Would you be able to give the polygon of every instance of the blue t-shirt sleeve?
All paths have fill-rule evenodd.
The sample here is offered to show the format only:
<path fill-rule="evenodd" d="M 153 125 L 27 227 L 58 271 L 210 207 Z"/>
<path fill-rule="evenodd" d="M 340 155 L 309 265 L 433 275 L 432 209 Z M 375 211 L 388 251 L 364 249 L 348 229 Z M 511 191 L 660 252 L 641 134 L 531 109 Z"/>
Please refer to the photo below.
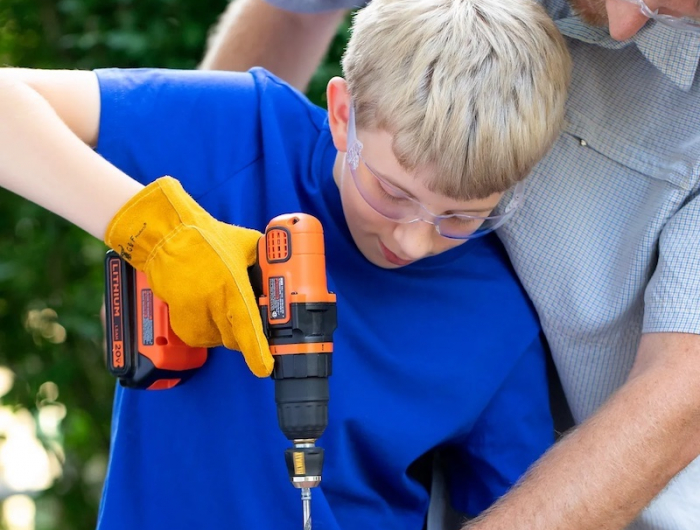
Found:
<path fill-rule="evenodd" d="M 193 197 L 206 192 L 261 156 L 259 106 L 255 75 L 248 73 L 188 71 L 148 69 L 124 70 L 108 69 L 97 71 L 101 95 L 100 127 L 97 150 L 102 156 L 139 182 L 146 184 L 166 174 L 178 178 Z"/>
<path fill-rule="evenodd" d="M 446 450 L 448 482 L 452 504 L 455 509 L 471 516 L 475 516 L 487 508 L 510 488 L 520 477 L 553 443 L 554 429 L 550 411 L 543 345 L 539 336 L 522 354 L 509 375 L 480 417 L 463 445 Z"/>

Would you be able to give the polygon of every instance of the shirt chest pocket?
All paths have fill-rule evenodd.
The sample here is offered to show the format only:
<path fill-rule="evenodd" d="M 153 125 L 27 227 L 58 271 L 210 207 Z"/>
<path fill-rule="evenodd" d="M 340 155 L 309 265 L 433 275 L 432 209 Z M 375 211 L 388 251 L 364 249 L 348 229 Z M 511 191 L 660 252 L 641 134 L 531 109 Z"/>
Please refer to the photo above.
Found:
<path fill-rule="evenodd" d="M 568 114 L 564 134 L 572 140 L 606 158 L 610 162 L 621 167 L 622 172 L 630 178 L 646 178 L 664 182 L 680 191 L 688 192 L 697 186 L 700 175 L 700 131 L 692 137 L 661 140 L 662 130 L 655 135 L 650 133 L 654 127 L 645 127 L 638 131 L 631 127 L 627 128 L 619 127 L 615 130 L 611 128 L 602 127 L 588 119 L 585 115 L 571 109 Z M 670 131 L 664 131 L 663 137 L 668 139 Z"/>

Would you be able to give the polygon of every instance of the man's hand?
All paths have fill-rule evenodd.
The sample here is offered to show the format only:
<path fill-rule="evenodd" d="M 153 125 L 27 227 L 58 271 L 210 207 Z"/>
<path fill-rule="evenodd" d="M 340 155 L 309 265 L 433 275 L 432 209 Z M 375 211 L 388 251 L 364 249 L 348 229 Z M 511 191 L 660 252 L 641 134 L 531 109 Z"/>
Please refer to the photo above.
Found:
<path fill-rule="evenodd" d="M 527 474 L 515 488 L 483 515 L 465 526 L 466 530 L 620 530 L 626 527 L 675 475 L 700 454 L 700 335 L 673 333 L 643 334 L 635 364 L 626 384 L 618 390 L 598 412 L 552 448 Z"/>
<path fill-rule="evenodd" d="M 262 234 L 256 231 L 230 225 L 218 221 L 201 208 L 184 190 L 178 181 L 169 177 L 162 177 L 146 187 L 123 206 L 108 226 L 105 238 L 106 244 L 121 254 L 134 268 L 145 272 L 153 292 L 168 304 L 173 331 L 188 345 L 196 347 L 212 347 L 222 345 L 242 352 L 251 371 L 259 377 L 270 375 L 273 362 L 263 330 L 258 308 L 248 275 L 248 268 L 255 263 L 257 243 Z"/>

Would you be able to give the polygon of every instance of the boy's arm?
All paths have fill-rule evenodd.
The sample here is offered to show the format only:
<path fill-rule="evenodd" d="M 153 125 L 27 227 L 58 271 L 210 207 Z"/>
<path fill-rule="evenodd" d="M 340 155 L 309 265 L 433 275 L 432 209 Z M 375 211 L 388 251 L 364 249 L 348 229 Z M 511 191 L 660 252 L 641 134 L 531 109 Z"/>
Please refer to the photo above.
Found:
<path fill-rule="evenodd" d="M 208 49 L 199 68 L 213 70 L 245 71 L 254 66 L 262 66 L 299 89 L 304 90 L 325 54 L 346 11 L 338 9 L 316 13 L 299 13 L 278 8 L 262 0 L 235 0 L 230 3 L 208 43 Z"/>
<path fill-rule="evenodd" d="M 96 75 L 89 72 L 68 72 L 4 70 L 0 72 L 0 185 L 54 212 L 101 239 L 124 256 L 134 267 L 146 272 L 152 291 L 169 305 L 172 328 L 183 341 L 193 346 L 213 347 L 222 345 L 242 352 L 251 370 L 258 376 L 270 375 L 272 361 L 247 271 L 255 260 L 259 232 L 221 223 L 209 215 L 186 193 L 174 178 L 160 178 L 145 188 L 92 150 L 98 139 L 100 118 L 100 90 Z"/>
<path fill-rule="evenodd" d="M 100 99 L 98 83 L 94 73 L 83 71 L 51 71 L 12 69 L 2 69 L 0 73 L 0 185 L 42 206 L 74 223 L 96 237 L 103 239 L 107 225 L 122 205 L 143 187 L 94 152 L 90 147 L 96 144 L 99 131 Z"/>
<path fill-rule="evenodd" d="M 677 333 L 654 333 L 643 335 L 634 367 L 628 380 L 597 413 L 557 444 L 529 472 L 522 482 L 480 518 L 465 526 L 466 530 L 622 530 L 671 479 L 700 453 L 700 335 Z"/>

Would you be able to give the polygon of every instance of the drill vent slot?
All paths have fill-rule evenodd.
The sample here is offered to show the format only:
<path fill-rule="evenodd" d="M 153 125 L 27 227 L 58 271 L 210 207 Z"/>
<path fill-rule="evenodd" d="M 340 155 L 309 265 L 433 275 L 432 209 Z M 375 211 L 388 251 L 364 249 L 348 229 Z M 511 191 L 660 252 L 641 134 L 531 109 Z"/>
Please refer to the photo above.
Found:
<path fill-rule="evenodd" d="M 289 260 L 291 253 L 289 232 L 283 228 L 273 228 L 267 232 L 267 257 L 269 262 L 283 262 Z"/>

